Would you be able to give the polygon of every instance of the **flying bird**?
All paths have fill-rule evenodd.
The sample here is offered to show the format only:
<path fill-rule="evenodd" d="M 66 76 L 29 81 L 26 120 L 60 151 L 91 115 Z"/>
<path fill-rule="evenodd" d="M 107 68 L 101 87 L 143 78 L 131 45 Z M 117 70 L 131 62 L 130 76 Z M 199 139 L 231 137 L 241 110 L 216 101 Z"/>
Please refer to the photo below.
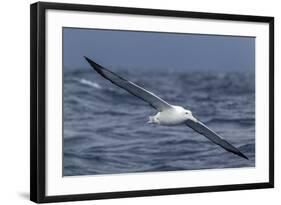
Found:
<path fill-rule="evenodd" d="M 103 77 L 108 80 L 112 83 L 144 101 L 157 110 L 157 114 L 153 116 L 149 116 L 149 120 L 148 123 L 170 126 L 184 124 L 200 134 L 204 136 L 210 140 L 214 143 L 220 146 L 226 150 L 248 160 L 248 157 L 246 156 L 235 147 L 209 128 L 204 124 L 193 116 L 191 111 L 179 106 L 172 105 L 162 99 L 151 92 L 137 85 L 136 84 L 121 77 L 109 70 L 96 63 L 92 60 L 86 57 L 85 58 L 92 68 Z"/>

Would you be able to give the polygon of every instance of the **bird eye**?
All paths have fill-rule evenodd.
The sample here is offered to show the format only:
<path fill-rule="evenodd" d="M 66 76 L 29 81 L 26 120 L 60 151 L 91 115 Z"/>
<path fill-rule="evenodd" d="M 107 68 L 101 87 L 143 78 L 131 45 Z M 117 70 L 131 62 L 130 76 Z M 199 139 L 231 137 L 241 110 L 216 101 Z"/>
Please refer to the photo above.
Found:
<path fill-rule="evenodd" d="M 185 113 L 188 114 L 188 112 Z"/>

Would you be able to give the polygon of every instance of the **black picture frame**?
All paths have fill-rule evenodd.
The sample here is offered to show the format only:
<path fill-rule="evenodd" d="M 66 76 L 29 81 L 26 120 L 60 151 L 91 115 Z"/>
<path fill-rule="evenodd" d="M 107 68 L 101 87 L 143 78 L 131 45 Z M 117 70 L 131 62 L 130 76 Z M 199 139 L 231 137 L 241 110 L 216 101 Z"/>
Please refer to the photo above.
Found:
<path fill-rule="evenodd" d="M 210 13 L 152 9 L 134 8 L 116 7 L 89 5 L 75 4 L 55 3 L 39 2 L 31 5 L 30 10 L 30 200 L 39 203 L 84 200 L 91 200 L 115 198 L 148 196 L 192 193 L 251 189 L 270 188 L 274 188 L 274 18 L 272 17 Z M 261 183 L 237 184 L 214 186 L 195 187 L 146 190 L 83 194 L 51 196 L 46 196 L 46 157 L 45 153 L 46 149 L 46 129 L 45 125 L 46 109 L 46 95 L 45 91 L 46 87 L 45 75 L 46 71 L 45 46 L 46 29 L 45 31 L 46 19 L 46 9 L 74 11 L 131 14 L 157 16 L 165 16 L 187 18 L 210 19 L 255 22 L 261 22 L 269 24 L 269 109 L 269 181 Z"/>

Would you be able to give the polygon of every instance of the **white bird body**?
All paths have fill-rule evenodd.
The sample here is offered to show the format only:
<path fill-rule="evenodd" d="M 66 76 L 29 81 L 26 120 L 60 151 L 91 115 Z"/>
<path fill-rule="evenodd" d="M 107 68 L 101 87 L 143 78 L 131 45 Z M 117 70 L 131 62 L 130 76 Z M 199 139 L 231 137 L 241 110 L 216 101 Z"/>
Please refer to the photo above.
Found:
<path fill-rule="evenodd" d="M 216 144 L 220 146 L 226 150 L 246 159 L 248 159 L 245 155 L 232 145 L 225 140 L 219 135 L 193 116 L 190 110 L 184 109 L 183 107 L 170 104 L 153 93 L 137 85 L 136 84 L 121 77 L 109 70 L 103 67 L 86 57 L 85 58 L 88 62 L 99 74 L 112 83 L 144 101 L 148 103 L 152 107 L 158 111 L 156 115 L 149 117 L 148 123 L 163 125 L 172 126 L 177 125 L 184 124 L 200 134 L 204 136 Z"/>
<path fill-rule="evenodd" d="M 149 117 L 149 119 L 148 123 L 154 124 L 158 124 L 162 125 L 171 126 L 176 125 L 183 124 L 187 121 L 185 120 L 193 120 L 197 121 L 196 118 L 194 118 L 191 112 L 192 111 L 187 110 L 180 106 L 176 106 L 172 105 L 173 106 L 169 109 L 167 109 L 157 113 L 156 115 L 152 116 Z"/>

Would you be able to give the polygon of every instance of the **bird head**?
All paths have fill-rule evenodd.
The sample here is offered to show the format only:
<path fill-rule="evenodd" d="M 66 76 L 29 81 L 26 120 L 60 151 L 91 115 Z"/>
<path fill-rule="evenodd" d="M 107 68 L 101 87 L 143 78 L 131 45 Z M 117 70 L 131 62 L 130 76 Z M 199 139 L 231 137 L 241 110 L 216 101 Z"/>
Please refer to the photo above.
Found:
<path fill-rule="evenodd" d="M 186 109 L 183 109 L 182 112 L 183 118 L 186 120 L 191 120 L 195 122 L 199 121 L 193 116 L 191 111 Z"/>

